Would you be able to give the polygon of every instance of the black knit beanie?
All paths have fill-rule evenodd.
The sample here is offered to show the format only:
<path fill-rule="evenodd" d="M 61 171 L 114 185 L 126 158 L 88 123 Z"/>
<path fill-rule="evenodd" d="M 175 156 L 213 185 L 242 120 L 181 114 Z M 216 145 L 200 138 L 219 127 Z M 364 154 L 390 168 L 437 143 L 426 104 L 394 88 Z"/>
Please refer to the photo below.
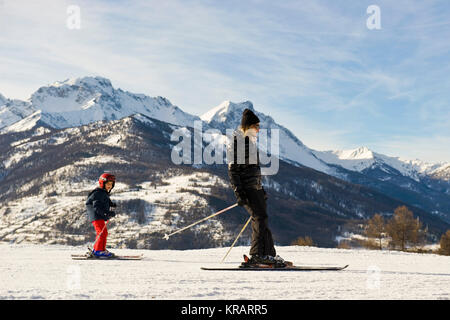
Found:
<path fill-rule="evenodd" d="M 245 109 L 243 112 L 241 123 L 241 127 L 244 128 L 249 128 L 251 125 L 256 124 L 260 122 L 259 118 L 249 109 Z"/>

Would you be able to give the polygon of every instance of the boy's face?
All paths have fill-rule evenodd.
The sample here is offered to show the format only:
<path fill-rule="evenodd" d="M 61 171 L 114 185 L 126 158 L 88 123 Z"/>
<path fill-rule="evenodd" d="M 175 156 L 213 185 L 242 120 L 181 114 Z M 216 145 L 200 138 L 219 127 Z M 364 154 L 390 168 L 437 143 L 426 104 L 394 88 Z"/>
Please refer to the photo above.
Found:
<path fill-rule="evenodd" d="M 111 181 L 107 181 L 105 185 L 105 189 L 109 192 L 112 188 L 113 186 L 113 182 Z"/>

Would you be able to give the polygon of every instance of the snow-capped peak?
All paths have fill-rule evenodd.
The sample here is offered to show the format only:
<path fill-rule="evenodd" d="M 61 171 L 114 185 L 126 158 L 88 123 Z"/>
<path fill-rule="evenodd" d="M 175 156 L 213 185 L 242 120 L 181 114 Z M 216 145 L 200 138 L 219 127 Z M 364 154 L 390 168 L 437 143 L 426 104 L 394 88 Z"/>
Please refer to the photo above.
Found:
<path fill-rule="evenodd" d="M 108 79 L 100 77 L 85 77 L 81 78 L 68 79 L 63 81 L 58 81 L 48 86 L 41 87 L 31 96 L 30 100 L 37 110 L 41 110 L 44 112 L 57 112 L 78 111 L 81 109 L 87 109 L 86 105 L 94 104 L 96 97 L 98 100 L 101 96 L 110 97 L 114 97 L 114 89 L 111 83 Z"/>
<path fill-rule="evenodd" d="M 112 85 L 109 79 L 102 77 L 98 76 L 92 77 L 94 76 L 85 76 L 87 77 L 71 78 L 67 79 L 63 81 L 57 81 L 50 85 L 50 86 L 55 87 L 59 87 L 67 85 L 70 86 L 84 86 L 102 88 L 112 88 Z"/>
<path fill-rule="evenodd" d="M 331 151 L 313 151 L 314 154 L 328 164 L 338 165 L 346 169 L 353 171 L 361 172 L 376 165 L 381 166 L 386 165 L 396 170 L 401 174 L 417 181 L 420 181 L 420 175 L 430 175 L 438 172 L 442 175 L 447 174 L 447 169 L 450 165 L 447 163 L 430 163 L 418 160 L 407 160 L 374 152 L 366 147 L 360 147 L 355 149 Z"/>
<path fill-rule="evenodd" d="M 223 102 L 218 106 L 213 108 L 199 117 L 202 119 L 202 120 L 209 123 L 213 122 L 224 123 L 229 119 L 230 115 L 233 116 L 237 114 L 241 116 L 243 111 L 247 108 L 254 111 L 254 108 L 252 102 L 248 101 L 236 104 L 228 100 Z"/>
<path fill-rule="evenodd" d="M 92 122 L 105 120 L 107 121 L 119 119 L 135 114 L 142 114 L 152 118 L 173 124 L 193 127 L 193 122 L 201 118 L 185 113 L 176 106 L 172 105 L 168 99 L 159 96 L 154 98 L 141 94 L 135 94 L 112 87 L 111 80 L 98 76 L 69 79 L 55 82 L 49 85 L 41 87 L 32 95 L 27 103 L 32 106 L 32 110 L 19 117 L 10 117 L 12 121 L 4 121 L 4 125 L 0 122 L 0 130 L 7 131 L 25 130 L 29 129 L 29 126 L 18 125 L 8 129 L 7 127 L 33 114 L 33 119 L 36 124 L 39 119 L 50 127 L 59 128 L 64 128 L 84 125 Z M 35 115 L 35 111 L 41 111 Z M 4 116 L 0 115 L 0 120 Z"/>
<path fill-rule="evenodd" d="M 360 148 L 346 150 L 328 151 L 313 151 L 314 155 L 321 159 L 328 164 L 337 165 L 349 170 L 354 171 L 360 172 L 365 169 L 372 166 L 375 162 L 375 155 L 369 148 L 365 147 L 358 147 Z"/>
<path fill-rule="evenodd" d="M 374 159 L 374 154 L 369 148 L 365 147 L 359 147 L 359 148 L 347 150 L 338 151 L 334 151 L 334 152 L 339 159 L 346 160 L 353 160 L 370 159 Z"/>

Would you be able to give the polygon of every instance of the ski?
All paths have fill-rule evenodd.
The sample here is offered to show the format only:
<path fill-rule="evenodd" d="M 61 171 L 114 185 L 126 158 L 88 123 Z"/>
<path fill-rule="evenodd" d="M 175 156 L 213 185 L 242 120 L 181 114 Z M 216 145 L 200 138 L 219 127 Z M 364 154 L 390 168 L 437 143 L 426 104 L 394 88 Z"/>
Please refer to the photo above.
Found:
<path fill-rule="evenodd" d="M 202 270 L 213 271 L 339 271 L 344 269 L 348 267 L 348 265 L 342 266 L 296 266 L 276 267 L 269 265 L 256 265 L 251 267 L 245 267 L 223 268 L 215 268 L 201 267 Z"/>
<path fill-rule="evenodd" d="M 72 254 L 71 257 L 74 260 L 141 260 L 143 259 L 143 255 L 115 255 L 111 257 L 98 257 L 88 252 L 89 253 L 81 254 Z"/>
<path fill-rule="evenodd" d="M 115 255 L 111 257 L 94 256 L 93 252 L 92 254 L 93 250 L 92 248 L 88 246 L 88 248 L 87 246 L 88 252 L 84 254 L 73 254 L 71 255 L 72 259 L 77 260 L 129 260 L 139 260 L 143 259 L 143 255 Z"/>

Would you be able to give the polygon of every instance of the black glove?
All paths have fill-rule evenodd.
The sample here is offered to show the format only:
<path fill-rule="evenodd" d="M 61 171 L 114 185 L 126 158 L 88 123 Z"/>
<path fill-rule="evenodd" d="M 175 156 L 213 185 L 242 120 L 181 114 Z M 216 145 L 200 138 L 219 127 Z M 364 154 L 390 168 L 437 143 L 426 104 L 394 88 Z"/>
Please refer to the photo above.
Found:
<path fill-rule="evenodd" d="M 243 206 L 247 204 L 248 204 L 248 199 L 246 194 L 245 191 L 241 190 L 236 190 L 235 193 L 237 200 L 237 202 L 239 206 Z"/>
<path fill-rule="evenodd" d="M 117 207 L 117 204 L 113 202 L 110 202 L 110 207 L 114 207 L 113 208 Z"/>
<path fill-rule="evenodd" d="M 107 215 L 108 219 L 113 217 L 117 214 L 113 211 L 109 211 Z"/>

